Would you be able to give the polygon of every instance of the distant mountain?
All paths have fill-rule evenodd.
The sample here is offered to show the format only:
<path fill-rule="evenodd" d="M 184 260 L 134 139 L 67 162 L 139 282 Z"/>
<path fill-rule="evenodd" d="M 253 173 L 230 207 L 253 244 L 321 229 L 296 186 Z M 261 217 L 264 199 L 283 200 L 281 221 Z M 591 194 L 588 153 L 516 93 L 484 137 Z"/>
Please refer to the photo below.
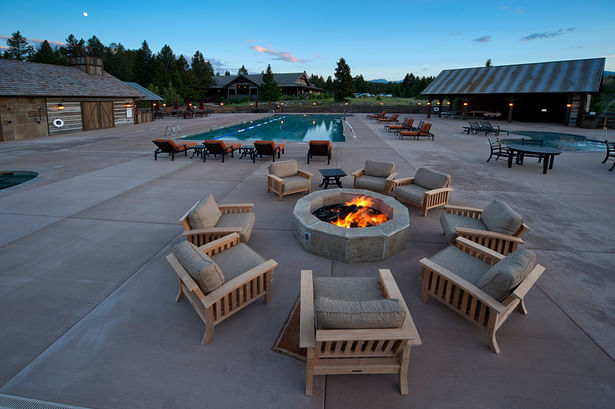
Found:
<path fill-rule="evenodd" d="M 389 81 L 385 79 L 376 79 L 372 80 L 368 80 L 367 82 L 376 83 L 398 83 L 402 82 L 401 80 L 393 81 Z"/>
<path fill-rule="evenodd" d="M 604 77 L 611 76 L 615 76 L 615 72 L 613 71 L 604 71 Z M 380 81 L 379 79 L 378 81 Z"/>

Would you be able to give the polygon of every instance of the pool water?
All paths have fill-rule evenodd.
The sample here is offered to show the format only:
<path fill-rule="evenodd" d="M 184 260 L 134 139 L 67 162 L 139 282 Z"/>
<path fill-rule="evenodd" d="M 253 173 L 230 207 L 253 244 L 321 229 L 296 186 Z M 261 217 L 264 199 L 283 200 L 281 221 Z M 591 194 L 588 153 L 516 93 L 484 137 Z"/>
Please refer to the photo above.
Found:
<path fill-rule="evenodd" d="M 0 172 L 0 190 L 5 189 L 21 184 L 30 180 L 38 176 L 38 172 L 22 171 L 6 171 L 4 172 Z"/>
<path fill-rule="evenodd" d="M 564 151 L 573 151 L 586 152 L 605 151 L 605 142 L 586 138 L 585 136 L 571 134 L 547 132 L 535 131 L 515 131 L 514 134 L 530 137 L 531 139 L 544 141 L 544 146 L 551 147 Z M 503 139 L 502 142 L 514 142 L 514 139 Z"/>
<path fill-rule="evenodd" d="M 341 115 L 276 115 L 256 120 L 243 122 L 236 125 L 207 132 L 187 136 L 180 139 L 193 140 L 221 139 L 241 141 L 266 140 L 308 141 L 317 139 L 335 142 L 345 142 L 344 129 Z"/>

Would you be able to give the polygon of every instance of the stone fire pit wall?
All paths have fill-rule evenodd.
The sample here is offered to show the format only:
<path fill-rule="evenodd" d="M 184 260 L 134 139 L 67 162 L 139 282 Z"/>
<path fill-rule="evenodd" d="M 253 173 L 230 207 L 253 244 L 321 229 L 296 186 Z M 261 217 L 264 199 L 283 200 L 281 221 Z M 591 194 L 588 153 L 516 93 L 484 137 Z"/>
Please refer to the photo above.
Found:
<path fill-rule="evenodd" d="M 298 200 L 293 211 L 295 223 L 295 233 L 305 250 L 314 254 L 348 263 L 375 261 L 383 260 L 405 248 L 407 241 L 409 225 L 409 214 L 407 208 L 393 198 L 367 190 L 349 189 L 334 189 L 314 192 Z M 346 229 L 320 220 L 312 214 L 317 209 L 324 206 L 346 202 L 357 196 L 365 195 L 374 199 L 373 207 L 381 211 L 389 217 L 389 221 L 376 226 Z"/>

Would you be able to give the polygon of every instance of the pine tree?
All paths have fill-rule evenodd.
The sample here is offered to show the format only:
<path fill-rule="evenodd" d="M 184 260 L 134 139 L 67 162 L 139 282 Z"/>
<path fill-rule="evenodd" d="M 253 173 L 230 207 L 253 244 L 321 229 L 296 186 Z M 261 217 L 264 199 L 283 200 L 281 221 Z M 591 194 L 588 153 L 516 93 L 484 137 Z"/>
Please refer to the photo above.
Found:
<path fill-rule="evenodd" d="M 343 57 L 337 62 L 337 67 L 335 71 L 335 80 L 333 84 L 334 88 L 334 101 L 343 101 L 348 97 L 352 96 L 353 90 L 353 79 L 351 75 L 351 71 L 349 66 L 346 62 Z"/>
<path fill-rule="evenodd" d="M 40 48 L 31 56 L 30 61 L 39 63 L 52 64 L 57 64 L 58 62 L 57 57 L 47 40 L 44 40 L 41 44 Z"/>
<path fill-rule="evenodd" d="M 247 76 L 248 74 L 248 72 L 244 65 L 242 65 L 240 69 L 239 67 L 238 74 L 238 75 L 242 75 Z"/>
<path fill-rule="evenodd" d="M 161 88 L 165 87 L 172 81 L 176 58 L 170 46 L 165 44 L 160 51 L 156 57 L 156 62 L 155 79 L 154 83 Z"/>
<path fill-rule="evenodd" d="M 34 51 L 32 46 L 28 44 L 26 38 L 21 35 L 20 31 L 16 31 L 16 32 L 12 34 L 11 38 L 7 39 L 8 50 L 5 53 L 5 58 L 17 60 L 24 60 L 28 58 Z"/>
<path fill-rule="evenodd" d="M 260 87 L 260 94 L 261 98 L 265 101 L 274 101 L 278 100 L 281 95 L 281 92 L 278 83 L 275 81 L 273 73 L 269 64 L 266 71 L 267 72 L 262 73 L 262 83 Z"/>
<path fill-rule="evenodd" d="M 227 70 L 227 72 L 226 70 L 224 76 L 230 76 L 230 74 L 231 76 L 230 71 Z"/>
<path fill-rule="evenodd" d="M 152 53 L 146 41 L 143 41 L 141 48 L 136 51 L 134 57 L 134 78 L 136 82 L 142 85 L 149 84 L 153 81 L 153 72 L 154 66 L 152 57 Z"/>
<path fill-rule="evenodd" d="M 77 40 L 73 34 L 70 34 L 65 41 L 66 41 L 66 47 L 62 50 L 64 50 L 67 56 L 76 56 L 76 57 L 85 55 L 85 43 L 83 39 Z"/>
<path fill-rule="evenodd" d="M 191 70 L 194 81 L 193 85 L 196 94 L 194 98 L 202 99 L 206 97 L 208 88 L 213 84 L 213 69 L 210 63 L 204 59 L 203 54 L 197 50 L 192 59 Z"/>
<path fill-rule="evenodd" d="M 88 56 L 103 58 L 105 54 L 105 47 L 101 41 L 94 35 L 89 39 L 87 40 L 86 47 L 86 52 Z"/>

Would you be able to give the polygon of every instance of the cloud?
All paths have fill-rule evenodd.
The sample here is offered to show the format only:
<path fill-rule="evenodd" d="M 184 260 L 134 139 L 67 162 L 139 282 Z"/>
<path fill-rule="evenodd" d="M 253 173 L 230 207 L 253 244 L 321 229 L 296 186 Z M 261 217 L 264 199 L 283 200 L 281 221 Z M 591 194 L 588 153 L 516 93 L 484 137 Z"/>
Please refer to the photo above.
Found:
<path fill-rule="evenodd" d="M 491 37 L 490 35 L 486 35 L 481 37 L 473 39 L 472 41 L 483 43 L 486 43 L 491 41 Z"/>
<path fill-rule="evenodd" d="M 249 47 L 252 49 L 260 53 L 264 53 L 268 54 L 273 55 L 275 60 L 279 60 L 294 63 L 306 63 L 312 60 L 303 60 L 298 58 L 287 52 L 283 51 L 277 51 L 271 48 L 267 48 L 257 45 Z"/>
<path fill-rule="evenodd" d="M 58 41 L 51 41 L 47 40 L 50 45 L 53 46 L 65 46 L 66 44 L 66 43 Z M 29 38 L 27 40 L 28 42 L 32 42 L 38 44 L 40 44 L 44 42 L 45 40 Z"/>
<path fill-rule="evenodd" d="M 524 37 L 519 41 L 525 42 L 534 40 L 539 39 L 544 39 L 556 37 L 572 31 L 576 28 L 570 28 L 562 29 L 562 28 L 557 30 L 539 33 L 534 33 Z"/>

